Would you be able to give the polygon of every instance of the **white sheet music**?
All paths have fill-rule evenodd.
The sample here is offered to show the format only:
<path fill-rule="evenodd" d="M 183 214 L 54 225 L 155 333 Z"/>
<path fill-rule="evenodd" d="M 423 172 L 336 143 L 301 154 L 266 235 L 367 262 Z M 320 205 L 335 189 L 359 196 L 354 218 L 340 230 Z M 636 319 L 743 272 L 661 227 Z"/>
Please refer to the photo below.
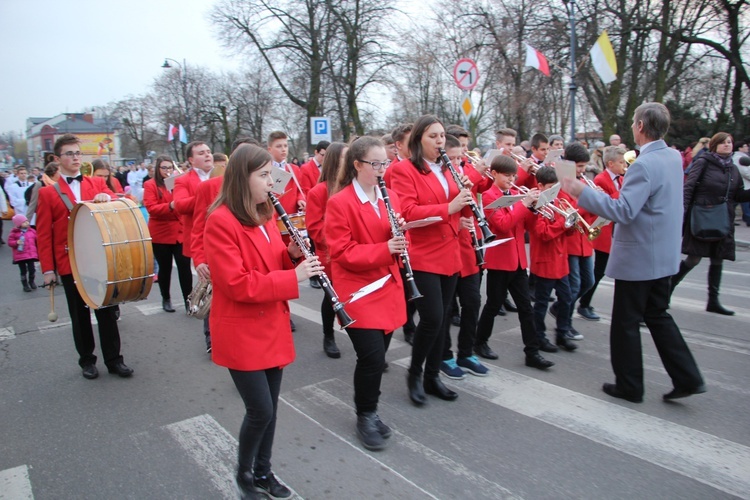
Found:
<path fill-rule="evenodd" d="M 557 162 L 561 160 L 564 150 L 562 149 L 556 149 L 554 150 L 550 150 L 547 155 L 544 162 L 545 165 L 553 166 L 553 167 L 557 165 Z"/>
<path fill-rule="evenodd" d="M 436 223 L 442 221 L 442 217 L 434 216 L 432 217 L 428 217 L 424 219 L 412 221 L 407 223 L 403 226 L 402 230 L 407 230 L 422 227 Z"/>
<path fill-rule="evenodd" d="M 559 182 L 550 188 L 546 190 L 541 193 L 538 200 L 536 204 L 537 207 L 540 207 L 549 203 L 556 198 L 560 190 L 561 186 Z"/>
<path fill-rule="evenodd" d="M 498 239 L 500 240 L 497 239 L 478 248 L 481 250 L 491 248 L 498 245 L 503 244 L 514 239 L 514 237 L 508 237 L 510 238 Z"/>
<path fill-rule="evenodd" d="M 485 206 L 485 209 L 495 209 L 504 208 L 511 205 L 515 204 L 516 202 L 525 198 L 525 195 L 506 195 L 497 199 L 491 203 Z"/>
<path fill-rule="evenodd" d="M 372 293 L 378 290 L 384 286 L 387 281 L 391 278 L 390 273 L 382 278 L 378 279 L 378 280 L 367 285 L 356 292 L 353 293 L 351 297 L 347 302 L 351 303 Z"/>
<path fill-rule="evenodd" d="M 603 227 L 611 223 L 612 221 L 600 216 L 591 224 L 592 229 L 593 228 L 598 228 Z"/>
<path fill-rule="evenodd" d="M 557 160 L 554 166 L 557 175 L 558 181 L 562 181 L 562 179 L 567 178 L 574 180 L 576 179 L 576 165 L 574 162 L 566 160 Z"/>
<path fill-rule="evenodd" d="M 184 172 L 177 175 L 174 175 L 169 177 L 165 177 L 164 180 L 165 185 L 170 192 L 172 192 L 173 191 L 175 182 L 177 178 L 181 177 L 187 173 L 188 172 Z"/>
<path fill-rule="evenodd" d="M 285 189 L 287 185 L 292 178 L 292 174 L 286 171 L 276 167 L 271 168 L 271 174 L 274 184 L 272 188 L 272 192 L 276 195 L 281 196 L 285 193 Z"/>

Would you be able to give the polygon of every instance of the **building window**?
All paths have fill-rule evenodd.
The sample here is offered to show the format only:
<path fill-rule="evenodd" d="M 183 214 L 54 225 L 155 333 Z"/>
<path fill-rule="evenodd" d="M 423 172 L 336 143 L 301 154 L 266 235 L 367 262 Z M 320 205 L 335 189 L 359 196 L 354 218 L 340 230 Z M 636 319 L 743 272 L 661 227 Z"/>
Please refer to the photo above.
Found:
<path fill-rule="evenodd" d="M 45 139 L 44 144 L 44 150 L 49 151 L 53 150 L 52 149 L 52 140 L 50 139 Z"/>

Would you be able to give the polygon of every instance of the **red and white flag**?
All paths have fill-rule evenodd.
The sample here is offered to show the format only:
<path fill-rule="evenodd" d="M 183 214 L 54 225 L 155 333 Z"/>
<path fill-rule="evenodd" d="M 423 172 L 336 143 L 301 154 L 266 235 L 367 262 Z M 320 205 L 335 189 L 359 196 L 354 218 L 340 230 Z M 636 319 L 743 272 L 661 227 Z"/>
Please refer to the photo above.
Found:
<path fill-rule="evenodd" d="M 170 123 L 168 127 L 168 134 L 167 140 L 168 142 L 172 142 L 174 140 L 178 133 L 178 128 L 174 125 Z"/>
<path fill-rule="evenodd" d="M 525 43 L 526 47 L 526 55 L 525 66 L 530 66 L 536 68 L 546 76 L 549 77 L 550 73 L 549 68 L 546 57 L 540 52 L 529 45 Z"/>

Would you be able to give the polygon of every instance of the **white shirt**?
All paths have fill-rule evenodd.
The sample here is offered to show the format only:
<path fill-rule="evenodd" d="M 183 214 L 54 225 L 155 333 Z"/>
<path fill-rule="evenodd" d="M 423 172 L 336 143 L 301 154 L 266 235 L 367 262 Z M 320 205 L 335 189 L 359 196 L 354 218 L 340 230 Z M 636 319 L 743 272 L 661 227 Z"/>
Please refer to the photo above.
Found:
<path fill-rule="evenodd" d="M 16 213 L 25 214 L 26 208 L 25 192 L 31 184 L 27 181 L 22 182 L 17 180 L 9 184 L 6 180 L 5 190 L 8 195 L 11 206 L 15 209 Z"/>
<path fill-rule="evenodd" d="M 258 226 L 260 230 L 263 234 L 269 243 L 270 243 L 270 239 L 268 234 L 264 226 L 260 225 L 262 226 Z"/>
<path fill-rule="evenodd" d="M 208 180 L 210 178 L 210 174 L 212 169 L 207 172 L 200 169 L 196 168 L 194 169 L 198 176 L 201 182 Z"/>
<path fill-rule="evenodd" d="M 74 195 L 75 199 L 70 201 L 77 203 L 81 201 L 81 182 L 77 180 L 72 181 L 74 182 L 69 183 L 69 186 Z M 64 182 L 67 182 L 68 177 L 63 175 Z"/>
<path fill-rule="evenodd" d="M 619 177 L 624 179 L 624 176 L 621 176 L 615 173 L 608 169 L 607 168 L 607 172 L 611 178 L 613 183 L 615 187 L 618 191 L 620 190 L 620 186 L 618 183 L 617 178 Z"/>
<path fill-rule="evenodd" d="M 371 201 L 368 196 L 365 192 L 363 188 L 355 178 L 352 182 L 356 194 L 362 204 L 369 203 L 373 208 L 377 216 L 381 219 L 380 209 L 378 204 L 378 200 L 382 199 L 382 194 L 379 189 L 376 189 L 376 197 L 375 202 Z"/>
<path fill-rule="evenodd" d="M 430 169 L 436 176 L 443 188 L 447 199 L 449 195 L 449 188 L 447 180 L 445 176 L 442 171 L 442 165 L 430 163 L 429 161 L 425 160 L 428 164 Z"/>

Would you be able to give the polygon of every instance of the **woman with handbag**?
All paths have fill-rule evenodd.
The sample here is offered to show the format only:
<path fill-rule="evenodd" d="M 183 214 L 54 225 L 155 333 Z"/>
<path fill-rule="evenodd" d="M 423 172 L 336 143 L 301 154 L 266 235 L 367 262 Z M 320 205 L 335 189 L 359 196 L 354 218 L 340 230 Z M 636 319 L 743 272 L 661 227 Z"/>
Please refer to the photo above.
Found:
<path fill-rule="evenodd" d="M 710 139 L 708 150 L 694 160 L 684 186 L 684 210 L 682 252 L 688 256 L 681 262 L 679 272 L 671 278 L 672 291 L 687 274 L 705 257 L 711 258 L 708 274 L 708 300 L 706 311 L 733 316 L 734 312 L 723 307 L 718 300 L 723 260 L 735 261 L 734 218 L 734 208 L 736 203 L 750 200 L 750 190 L 744 190 L 742 179 L 736 166 L 732 160 L 733 141 L 731 135 L 720 131 Z"/>

